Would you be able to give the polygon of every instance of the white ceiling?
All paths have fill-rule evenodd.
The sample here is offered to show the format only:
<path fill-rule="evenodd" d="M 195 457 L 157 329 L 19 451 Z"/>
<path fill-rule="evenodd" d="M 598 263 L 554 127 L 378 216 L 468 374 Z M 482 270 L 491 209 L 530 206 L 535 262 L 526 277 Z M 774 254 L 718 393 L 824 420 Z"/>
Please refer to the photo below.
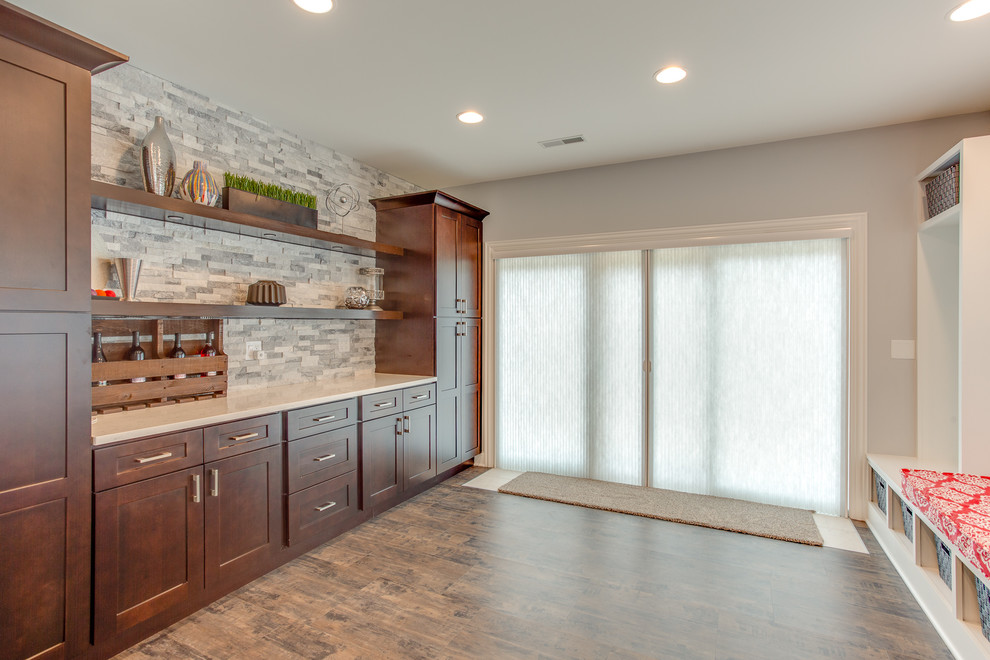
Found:
<path fill-rule="evenodd" d="M 304 14 L 289 0 L 173 0 L 169 3 L 131 0 L 14 0 L 15 4 L 130 56 L 132 64 L 429 189 L 856 129 L 990 109 L 990 15 L 961 25 L 944 18 L 960 0 L 468 0 L 337 0 L 329 15 Z M 661 87 L 651 74 L 670 62 L 684 66 L 690 74 L 683 83 Z M 584 144 L 544 149 L 537 141 L 583 134 Z M 462 126 L 454 116 L 468 107 L 484 113 L 484 124 Z"/>

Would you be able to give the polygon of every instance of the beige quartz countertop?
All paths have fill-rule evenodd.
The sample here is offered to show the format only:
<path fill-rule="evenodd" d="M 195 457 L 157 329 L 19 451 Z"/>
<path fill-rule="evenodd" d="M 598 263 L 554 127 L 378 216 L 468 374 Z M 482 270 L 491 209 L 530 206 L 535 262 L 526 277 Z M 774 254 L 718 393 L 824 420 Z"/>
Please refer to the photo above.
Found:
<path fill-rule="evenodd" d="M 297 384 L 229 392 L 228 397 L 96 416 L 92 428 L 92 445 L 99 446 L 164 433 L 241 419 L 248 417 L 335 401 L 368 394 L 432 383 L 436 381 L 436 377 L 387 374 L 375 374 L 366 378 Z"/>

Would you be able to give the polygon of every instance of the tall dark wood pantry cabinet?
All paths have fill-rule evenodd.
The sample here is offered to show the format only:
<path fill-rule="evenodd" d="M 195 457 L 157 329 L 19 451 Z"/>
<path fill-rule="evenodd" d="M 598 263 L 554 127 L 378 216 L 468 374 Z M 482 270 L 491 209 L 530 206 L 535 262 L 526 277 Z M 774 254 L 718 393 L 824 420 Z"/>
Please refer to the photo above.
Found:
<path fill-rule="evenodd" d="M 65 658 L 87 649 L 90 618 L 90 489 L 91 483 L 89 399 L 90 121 L 90 73 L 126 61 L 125 57 L 0 0 L 0 266 L 0 480 L 0 659 Z"/>
<path fill-rule="evenodd" d="M 404 320 L 398 324 L 379 323 L 376 329 L 376 364 L 378 372 L 432 375 L 437 376 L 437 462 L 440 473 L 455 467 L 480 453 L 482 290 L 483 220 L 489 213 L 438 190 L 373 200 L 377 213 L 377 240 L 403 245 L 407 253 L 401 258 L 379 257 L 379 265 L 385 269 L 385 308 L 404 311 Z"/>

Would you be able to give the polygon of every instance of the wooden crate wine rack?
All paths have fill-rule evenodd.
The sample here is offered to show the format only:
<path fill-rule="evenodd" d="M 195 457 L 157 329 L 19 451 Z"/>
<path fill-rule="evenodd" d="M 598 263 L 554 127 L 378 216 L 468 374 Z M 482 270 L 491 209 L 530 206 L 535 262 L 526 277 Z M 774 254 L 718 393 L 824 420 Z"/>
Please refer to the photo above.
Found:
<path fill-rule="evenodd" d="M 228 385 L 228 358 L 223 352 L 222 319 L 159 319 L 93 318 L 92 332 L 101 332 L 106 363 L 92 363 L 92 409 L 100 414 L 208 399 L 226 396 Z M 139 332 L 146 359 L 138 361 L 127 360 L 133 330 Z M 199 357 L 208 331 L 214 332 L 216 357 Z M 167 358 L 173 347 L 173 337 L 177 332 L 180 336 L 183 350 L 192 358 Z M 145 378 L 144 382 L 131 382 L 137 378 Z M 186 378 L 173 378 L 184 373 Z M 98 385 L 105 380 L 107 385 Z"/>

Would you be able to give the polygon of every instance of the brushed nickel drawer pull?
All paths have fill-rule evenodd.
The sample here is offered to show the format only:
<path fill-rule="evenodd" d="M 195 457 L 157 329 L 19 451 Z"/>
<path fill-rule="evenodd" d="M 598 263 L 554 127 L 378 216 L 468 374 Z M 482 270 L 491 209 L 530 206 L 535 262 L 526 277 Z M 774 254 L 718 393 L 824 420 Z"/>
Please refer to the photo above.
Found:
<path fill-rule="evenodd" d="M 219 486 L 219 469 L 212 469 L 208 472 L 210 472 L 211 481 L 210 496 L 218 496 Z"/>
<path fill-rule="evenodd" d="M 423 394 L 419 395 L 413 396 L 412 395 L 411 400 L 419 400 L 430 397 L 429 396 L 429 394 Z"/>
<path fill-rule="evenodd" d="M 374 407 L 379 408 L 383 408 L 390 407 L 394 405 L 394 401 L 389 401 L 391 402 L 383 402 L 374 404 Z"/>
<path fill-rule="evenodd" d="M 336 454 L 331 454 L 319 457 L 313 459 L 314 462 L 320 462 L 331 459 L 336 457 Z"/>
<path fill-rule="evenodd" d="M 156 461 L 165 459 L 173 456 L 172 452 L 167 452 L 167 451 L 156 455 L 147 457 L 137 458 L 134 461 L 140 464 L 143 464 Z"/>
<path fill-rule="evenodd" d="M 192 475 L 193 483 L 193 494 L 192 499 L 193 503 L 200 503 L 200 477 L 197 473 L 196 475 Z"/>
<path fill-rule="evenodd" d="M 317 506 L 313 509 L 318 512 L 322 512 L 335 506 L 336 506 L 336 502 L 331 501 L 321 506 Z"/>
<path fill-rule="evenodd" d="M 404 433 L 408 433 L 410 432 L 409 423 L 409 416 L 403 416 L 403 431 Z"/>
<path fill-rule="evenodd" d="M 315 418 L 314 417 L 312 421 L 317 422 L 321 422 L 328 421 L 336 419 L 336 415 L 328 415 L 330 416 L 326 416 Z"/>
<path fill-rule="evenodd" d="M 240 442 L 255 438 L 261 435 L 257 432 L 252 432 L 254 433 L 249 433 L 235 436 L 231 436 L 230 439 L 233 442 Z"/>

